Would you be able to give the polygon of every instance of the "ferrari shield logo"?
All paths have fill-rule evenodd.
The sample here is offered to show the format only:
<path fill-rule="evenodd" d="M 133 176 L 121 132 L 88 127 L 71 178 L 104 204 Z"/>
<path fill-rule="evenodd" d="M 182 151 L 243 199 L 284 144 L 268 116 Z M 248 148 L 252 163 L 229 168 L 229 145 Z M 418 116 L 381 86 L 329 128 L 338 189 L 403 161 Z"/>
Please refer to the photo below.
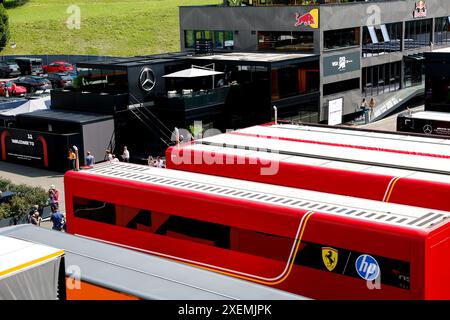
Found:
<path fill-rule="evenodd" d="M 322 250 L 322 256 L 323 262 L 327 269 L 330 271 L 334 270 L 337 264 L 338 260 L 338 250 L 335 249 L 330 247 L 323 247 Z"/>

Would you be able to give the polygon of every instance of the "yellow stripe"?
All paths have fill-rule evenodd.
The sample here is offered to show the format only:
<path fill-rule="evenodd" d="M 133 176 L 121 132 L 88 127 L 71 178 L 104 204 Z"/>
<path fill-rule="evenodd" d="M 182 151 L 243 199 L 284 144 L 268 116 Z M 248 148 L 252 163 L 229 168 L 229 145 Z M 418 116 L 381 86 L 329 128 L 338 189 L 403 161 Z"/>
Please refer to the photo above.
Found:
<path fill-rule="evenodd" d="M 296 256 L 298 252 L 301 241 L 308 221 L 311 216 L 314 212 L 308 212 L 302 227 L 302 229 L 296 244 L 295 250 L 290 262 L 289 268 L 285 275 L 280 280 L 276 281 L 268 281 L 260 280 L 250 277 L 244 276 L 237 274 L 229 272 L 219 270 L 199 265 L 184 262 L 182 263 L 210 271 L 216 272 L 222 274 L 250 281 L 266 285 L 275 285 L 279 284 L 287 279 L 292 269 Z"/>
<path fill-rule="evenodd" d="M 0 272 L 0 277 L 4 276 L 10 273 L 13 273 L 22 269 L 29 267 L 33 265 L 38 264 L 44 261 L 49 260 L 58 256 L 60 256 L 64 254 L 64 250 L 60 250 L 60 251 L 28 262 L 18 266 L 8 269 L 4 271 Z"/>
<path fill-rule="evenodd" d="M 393 182 L 391 186 L 387 196 L 385 200 L 385 202 L 389 202 L 391 196 L 394 188 L 396 184 L 401 178 L 402 177 L 397 177 Z"/>

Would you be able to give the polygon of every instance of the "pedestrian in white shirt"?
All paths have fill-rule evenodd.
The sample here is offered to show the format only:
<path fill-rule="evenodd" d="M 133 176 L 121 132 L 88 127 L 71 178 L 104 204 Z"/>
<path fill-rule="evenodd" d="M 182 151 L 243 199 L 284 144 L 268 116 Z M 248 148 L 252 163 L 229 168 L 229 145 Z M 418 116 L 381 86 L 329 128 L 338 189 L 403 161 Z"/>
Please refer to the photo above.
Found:
<path fill-rule="evenodd" d="M 108 161 L 112 161 L 113 157 L 113 156 L 110 150 L 106 150 L 106 160 Z"/>
<path fill-rule="evenodd" d="M 163 162 L 161 158 L 162 157 L 157 157 L 156 163 L 156 167 L 161 168 L 165 167 L 164 166 Z"/>
<path fill-rule="evenodd" d="M 124 146 L 124 150 L 122 156 L 123 161 L 125 162 L 129 162 L 130 158 L 130 154 L 126 146 Z"/>

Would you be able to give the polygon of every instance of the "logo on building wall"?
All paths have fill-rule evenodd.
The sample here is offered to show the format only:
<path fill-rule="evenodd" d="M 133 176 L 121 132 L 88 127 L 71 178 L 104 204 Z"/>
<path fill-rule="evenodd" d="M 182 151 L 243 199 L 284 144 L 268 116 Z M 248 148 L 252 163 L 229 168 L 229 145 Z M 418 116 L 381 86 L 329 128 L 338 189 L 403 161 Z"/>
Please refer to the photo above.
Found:
<path fill-rule="evenodd" d="M 342 55 L 325 56 L 323 59 L 323 64 L 324 76 L 338 75 L 339 74 L 356 71 L 360 69 L 360 52 L 351 52 L 353 53 L 341 54 Z"/>
<path fill-rule="evenodd" d="M 347 67 L 347 65 L 353 63 L 353 60 L 349 60 L 347 57 L 343 56 L 342 56 L 338 58 L 338 60 L 332 62 L 332 67 L 338 68 L 336 69 L 339 71 L 346 71 Z"/>
<path fill-rule="evenodd" d="M 305 14 L 301 15 L 298 13 L 296 13 L 296 20 L 295 27 L 298 27 L 303 25 L 306 26 L 316 29 L 319 27 L 319 10 L 317 9 L 312 9 L 311 11 Z"/>
<path fill-rule="evenodd" d="M 413 17 L 416 18 L 422 18 L 427 16 L 427 8 L 426 4 L 424 0 L 418 0 L 420 1 L 416 2 L 414 11 L 413 12 Z"/>
<path fill-rule="evenodd" d="M 139 77 L 139 83 L 142 90 L 149 92 L 153 89 L 156 83 L 156 78 L 152 69 L 148 67 L 144 67 L 141 71 Z"/>

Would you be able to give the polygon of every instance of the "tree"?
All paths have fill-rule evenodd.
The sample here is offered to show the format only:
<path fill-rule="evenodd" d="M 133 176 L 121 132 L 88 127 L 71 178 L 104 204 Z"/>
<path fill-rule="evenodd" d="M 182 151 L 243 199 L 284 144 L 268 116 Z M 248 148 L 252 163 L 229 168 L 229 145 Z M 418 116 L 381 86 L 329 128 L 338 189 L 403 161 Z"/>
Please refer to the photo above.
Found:
<path fill-rule="evenodd" d="M 2 51 L 7 45 L 9 41 L 10 37 L 10 33 L 8 15 L 6 10 L 3 5 L 4 4 L 0 4 L 0 51 Z"/>

